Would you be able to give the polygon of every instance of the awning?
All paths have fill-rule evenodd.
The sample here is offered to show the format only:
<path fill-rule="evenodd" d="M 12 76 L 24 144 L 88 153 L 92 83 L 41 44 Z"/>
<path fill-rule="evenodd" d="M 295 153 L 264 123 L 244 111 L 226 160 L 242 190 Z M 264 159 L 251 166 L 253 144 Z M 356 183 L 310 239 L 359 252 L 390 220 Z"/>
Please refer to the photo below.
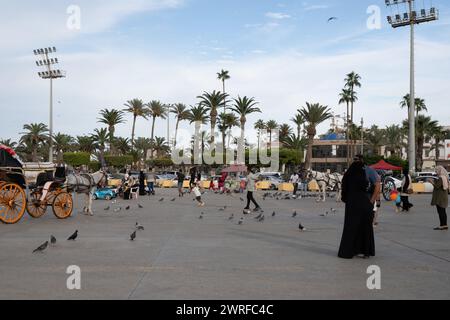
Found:
<path fill-rule="evenodd" d="M 400 171 L 404 168 L 396 166 L 390 164 L 383 160 L 382 160 L 377 163 L 373 165 L 369 166 L 372 168 L 376 170 L 385 170 Z"/>

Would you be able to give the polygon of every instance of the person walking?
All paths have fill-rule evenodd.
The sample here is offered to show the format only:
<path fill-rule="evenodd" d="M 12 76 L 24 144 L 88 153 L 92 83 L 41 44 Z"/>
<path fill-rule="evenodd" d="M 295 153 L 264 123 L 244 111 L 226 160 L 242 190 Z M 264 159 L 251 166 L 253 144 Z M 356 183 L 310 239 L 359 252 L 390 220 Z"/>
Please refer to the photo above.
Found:
<path fill-rule="evenodd" d="M 144 173 L 142 169 L 139 174 L 139 195 L 142 196 L 146 195 L 145 184 L 145 180 L 146 178 Z"/>
<path fill-rule="evenodd" d="M 155 175 L 152 170 L 154 169 L 150 168 L 146 176 L 147 186 L 149 194 L 150 195 L 155 195 L 154 187 L 155 181 Z"/>
<path fill-rule="evenodd" d="M 446 209 L 448 206 L 449 177 L 448 173 L 443 166 L 437 166 L 436 171 L 438 178 L 434 184 L 434 188 L 433 192 L 431 205 L 437 207 L 440 222 L 440 226 L 433 229 L 438 231 L 443 230 L 448 230 L 447 217 Z"/>
<path fill-rule="evenodd" d="M 412 181 L 408 168 L 404 168 L 403 171 L 403 176 L 401 188 L 400 192 L 401 204 L 402 212 L 409 212 L 409 211 L 413 206 L 414 205 L 409 202 L 409 196 L 412 189 L 411 181 L 412 183 Z"/>
<path fill-rule="evenodd" d="M 255 206 L 254 212 L 262 211 L 261 210 L 261 208 L 254 198 L 253 194 L 256 190 L 256 182 L 259 178 L 260 174 L 258 173 L 257 172 L 256 168 L 252 168 L 248 174 L 247 177 L 247 204 L 245 208 L 244 209 L 244 214 L 246 214 L 250 213 L 250 203 L 252 202 Z"/>
<path fill-rule="evenodd" d="M 184 173 L 180 170 L 178 171 L 177 172 L 177 184 L 179 195 L 179 197 L 183 197 L 184 196 L 183 189 L 183 185 L 185 178 L 185 177 Z"/>
<path fill-rule="evenodd" d="M 190 178 L 189 184 L 190 192 L 192 192 L 192 190 L 195 186 L 195 178 L 196 180 L 197 171 L 196 167 L 192 167 L 189 172 Z"/>
<path fill-rule="evenodd" d="M 375 255 L 375 244 L 373 226 L 373 214 L 374 203 L 372 203 L 372 197 L 368 190 L 370 183 L 364 168 L 364 163 L 361 161 L 354 161 L 343 177 L 341 198 L 345 205 L 345 216 L 344 227 L 338 254 L 338 257 L 345 259 L 351 259 L 355 256 L 362 255 L 365 259 Z"/>
<path fill-rule="evenodd" d="M 296 198 L 297 193 L 299 184 L 300 177 L 298 173 L 296 172 L 295 172 L 291 175 L 290 179 L 290 183 L 292 183 L 294 188 L 293 193 L 293 198 Z"/>
<path fill-rule="evenodd" d="M 197 181 L 194 186 L 193 191 L 195 195 L 197 202 L 198 202 L 198 206 L 201 207 L 205 206 L 205 204 L 202 200 L 201 195 L 201 185 L 200 181 Z"/>

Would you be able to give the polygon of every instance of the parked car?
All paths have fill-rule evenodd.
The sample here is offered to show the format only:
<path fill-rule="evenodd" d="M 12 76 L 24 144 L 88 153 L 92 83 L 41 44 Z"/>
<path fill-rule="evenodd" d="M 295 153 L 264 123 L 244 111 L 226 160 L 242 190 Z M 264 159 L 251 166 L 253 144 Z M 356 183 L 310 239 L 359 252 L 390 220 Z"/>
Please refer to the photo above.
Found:
<path fill-rule="evenodd" d="M 102 189 L 97 189 L 93 196 L 93 199 L 96 200 L 98 199 L 103 200 L 110 200 L 116 197 L 117 197 L 117 193 L 115 189 L 109 188 L 100 188 Z"/>

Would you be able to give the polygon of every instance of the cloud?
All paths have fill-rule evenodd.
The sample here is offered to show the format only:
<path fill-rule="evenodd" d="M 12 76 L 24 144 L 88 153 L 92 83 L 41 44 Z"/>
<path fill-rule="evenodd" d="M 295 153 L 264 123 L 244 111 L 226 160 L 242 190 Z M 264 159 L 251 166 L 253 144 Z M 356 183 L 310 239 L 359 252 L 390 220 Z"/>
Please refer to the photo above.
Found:
<path fill-rule="evenodd" d="M 355 107 L 355 116 L 358 120 L 363 116 L 367 125 L 376 124 L 382 126 L 400 122 L 407 116 L 398 106 L 400 99 L 409 89 L 409 55 L 407 46 L 392 46 L 383 40 L 342 54 L 325 55 L 300 53 L 292 50 L 277 54 L 252 55 L 236 60 L 224 59 L 206 62 L 193 60 L 155 57 L 149 54 L 136 52 L 131 48 L 120 50 L 109 48 L 88 53 L 76 53 L 60 55 L 69 76 L 55 82 L 55 100 L 62 104 L 55 104 L 55 130 L 75 135 L 88 134 L 100 125 L 95 121 L 101 108 L 122 108 L 125 101 L 137 97 L 149 101 L 155 98 L 167 103 L 183 102 L 188 105 L 197 103 L 196 97 L 203 92 L 221 89 L 221 83 L 216 78 L 217 71 L 226 66 L 232 78 L 227 82 L 227 91 L 233 96 L 242 95 L 253 96 L 260 104 L 263 114 L 250 115 L 248 127 L 259 118 L 273 119 L 281 123 L 287 122 L 306 101 L 319 102 L 330 107 L 338 113 L 344 112 L 344 106 L 338 106 L 337 101 L 346 74 L 353 70 L 361 74 L 363 87 L 358 90 L 359 99 Z M 48 82 L 39 79 L 30 69 L 32 57 L 21 57 L 0 62 L 0 111 L 2 115 L 8 113 L 8 119 L 0 128 L 0 138 L 17 138 L 24 123 L 48 121 Z M 448 78 L 450 71 L 450 45 L 418 39 L 417 44 L 417 95 L 424 98 L 428 103 L 430 115 L 444 124 L 450 124 Z M 137 136 L 150 136 L 150 122 L 139 119 L 136 129 Z M 131 130 L 130 122 L 117 128 L 117 135 L 129 136 Z M 158 121 L 156 130 L 157 136 L 165 136 L 165 121 Z M 319 127 L 319 132 L 327 131 L 329 122 Z M 249 140 L 256 135 L 248 128 Z M 181 125 L 186 129 L 186 122 Z"/>
<path fill-rule="evenodd" d="M 322 10 L 330 8 L 330 6 L 328 5 L 309 5 L 306 3 L 304 3 L 303 6 L 304 6 L 303 9 L 305 11 Z"/>
<path fill-rule="evenodd" d="M 269 19 L 273 19 L 280 20 L 287 19 L 291 18 L 291 16 L 287 14 L 281 13 L 272 12 L 268 12 L 267 14 L 266 12 L 266 17 L 271 18 Z"/>

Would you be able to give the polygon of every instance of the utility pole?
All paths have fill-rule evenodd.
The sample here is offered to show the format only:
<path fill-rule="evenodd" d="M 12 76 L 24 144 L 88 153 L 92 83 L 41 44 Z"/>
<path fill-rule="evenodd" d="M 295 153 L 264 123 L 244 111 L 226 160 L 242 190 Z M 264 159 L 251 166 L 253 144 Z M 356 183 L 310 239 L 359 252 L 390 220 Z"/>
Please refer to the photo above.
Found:
<path fill-rule="evenodd" d="M 435 7 L 431 7 L 428 11 L 426 8 L 422 8 L 419 15 L 414 7 L 415 3 L 415 0 L 385 0 L 385 2 L 388 7 L 397 6 L 404 4 L 408 4 L 408 12 L 403 13 L 403 17 L 399 14 L 386 17 L 393 28 L 408 26 L 410 26 L 410 98 L 408 114 L 409 131 L 408 138 L 408 156 L 410 172 L 415 173 L 416 169 L 416 153 L 415 130 L 415 50 L 414 46 L 415 40 L 414 35 L 415 24 L 418 24 L 438 20 L 438 11 Z"/>
<path fill-rule="evenodd" d="M 361 118 L 361 155 L 364 155 L 364 120 L 365 119 Z"/>
<path fill-rule="evenodd" d="M 50 79 L 50 92 L 49 115 L 49 162 L 53 162 L 53 79 L 62 78 L 66 77 L 66 72 L 58 69 L 52 69 L 52 65 L 59 63 L 58 58 L 49 58 L 49 53 L 56 53 L 56 47 L 49 47 L 45 48 L 37 49 L 33 51 L 36 56 L 40 56 L 41 60 L 36 60 L 36 65 L 39 67 L 43 67 L 47 70 L 37 74 L 43 79 Z"/>

